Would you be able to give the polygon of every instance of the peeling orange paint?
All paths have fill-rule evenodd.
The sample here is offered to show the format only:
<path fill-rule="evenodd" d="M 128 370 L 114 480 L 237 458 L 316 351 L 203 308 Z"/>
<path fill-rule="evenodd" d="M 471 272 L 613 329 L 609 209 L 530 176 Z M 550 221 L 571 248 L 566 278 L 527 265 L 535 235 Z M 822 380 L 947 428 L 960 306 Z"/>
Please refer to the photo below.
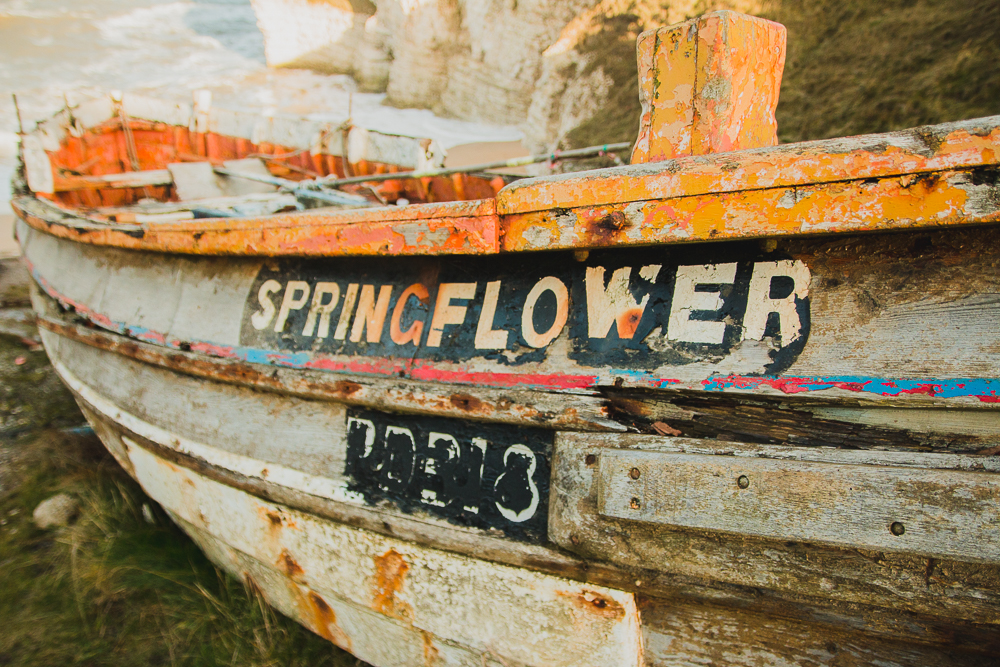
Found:
<path fill-rule="evenodd" d="M 696 155 L 776 145 L 777 125 L 774 114 L 777 104 L 785 55 L 785 28 L 777 23 L 728 11 L 716 11 L 682 23 L 645 32 L 639 38 L 637 44 L 642 111 L 639 134 L 631 160 L 633 164 L 670 159 L 684 155 Z"/>
<path fill-rule="evenodd" d="M 975 173 L 968 171 L 948 171 L 872 180 L 868 179 L 798 187 L 732 192 L 647 201 L 626 206 L 621 204 L 553 211 L 544 211 L 506 216 L 503 251 L 641 245 L 774 236 L 901 229 L 986 223 L 1000 220 L 1000 205 L 985 195 L 976 196 Z M 638 221 L 613 232 L 594 224 L 594 220 L 609 219 L 616 212 Z"/>

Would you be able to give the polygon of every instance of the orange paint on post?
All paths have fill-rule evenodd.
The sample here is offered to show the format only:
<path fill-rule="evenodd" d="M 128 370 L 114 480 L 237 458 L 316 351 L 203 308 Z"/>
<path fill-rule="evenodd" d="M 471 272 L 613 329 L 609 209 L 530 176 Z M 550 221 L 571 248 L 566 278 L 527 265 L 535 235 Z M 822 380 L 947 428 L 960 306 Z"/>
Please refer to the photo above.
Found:
<path fill-rule="evenodd" d="M 686 22 L 642 33 L 637 43 L 642 111 L 639 136 L 632 157 L 632 163 L 659 161 L 686 155 L 697 155 L 777 145 L 776 109 L 785 57 L 786 31 L 781 24 L 729 11 L 716 11 Z"/>

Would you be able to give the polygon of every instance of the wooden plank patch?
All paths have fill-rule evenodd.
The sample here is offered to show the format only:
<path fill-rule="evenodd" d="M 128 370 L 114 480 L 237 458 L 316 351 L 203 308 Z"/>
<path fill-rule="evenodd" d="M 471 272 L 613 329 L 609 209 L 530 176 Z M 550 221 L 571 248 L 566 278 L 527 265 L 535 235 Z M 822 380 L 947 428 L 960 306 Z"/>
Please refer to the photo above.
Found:
<path fill-rule="evenodd" d="M 996 457 L 744 444 L 736 442 L 612 434 L 559 433 L 555 445 L 548 536 L 556 545 L 587 560 L 634 568 L 636 578 L 650 595 L 658 582 L 687 578 L 700 582 L 718 582 L 812 600 L 820 598 L 993 624 L 1000 620 L 1000 566 L 995 562 L 984 565 L 979 545 L 966 542 L 967 552 L 962 559 L 943 559 L 885 549 L 854 548 L 615 518 L 599 509 L 600 459 L 614 451 L 696 454 L 733 466 L 764 458 L 832 464 L 829 468 L 851 470 L 871 465 L 907 469 L 917 476 L 969 470 L 996 470 Z M 892 518 L 878 518 L 887 541 L 910 538 L 918 528 L 902 522 L 908 531 L 897 537 L 888 531 Z M 974 508 L 989 502 L 955 496 L 954 502 Z M 898 494 L 913 493 L 914 489 L 903 485 Z M 732 488 L 739 490 L 735 476 Z"/>
<path fill-rule="evenodd" d="M 1000 542 L 995 531 L 1000 515 L 1000 476 L 984 473 L 711 456 L 655 452 L 607 451 L 601 456 L 598 508 L 605 516 L 778 539 L 826 543 L 859 548 L 880 549 L 994 562 L 1000 560 Z"/>

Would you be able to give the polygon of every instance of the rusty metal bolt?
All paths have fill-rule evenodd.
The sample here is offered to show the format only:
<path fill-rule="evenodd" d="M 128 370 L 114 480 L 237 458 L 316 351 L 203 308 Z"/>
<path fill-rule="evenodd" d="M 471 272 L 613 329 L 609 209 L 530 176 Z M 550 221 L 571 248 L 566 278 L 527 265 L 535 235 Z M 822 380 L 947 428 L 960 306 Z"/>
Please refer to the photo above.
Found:
<path fill-rule="evenodd" d="M 609 228 L 615 230 L 622 230 L 627 224 L 627 220 L 623 211 L 614 211 L 601 219 L 599 224 L 606 228 Z"/>
<path fill-rule="evenodd" d="M 740 489 L 745 489 L 749 487 L 750 483 L 749 478 L 745 475 L 740 475 L 737 480 L 737 484 Z"/>
<path fill-rule="evenodd" d="M 630 508 L 634 510 L 636 510 L 640 508 L 640 502 L 638 498 L 633 497 L 630 502 Z"/>
<path fill-rule="evenodd" d="M 635 480 L 639 479 L 641 474 L 639 469 L 634 467 L 630 469 L 629 476 L 629 477 L 634 480 Z"/>
<path fill-rule="evenodd" d="M 898 522 L 892 522 L 889 528 L 891 533 L 896 536 L 902 536 L 905 532 L 905 527 L 902 523 L 897 521 Z"/>
<path fill-rule="evenodd" d="M 590 466 L 594 464 L 596 461 L 596 455 L 592 454 L 587 454 L 585 457 L 585 461 L 586 465 Z"/>

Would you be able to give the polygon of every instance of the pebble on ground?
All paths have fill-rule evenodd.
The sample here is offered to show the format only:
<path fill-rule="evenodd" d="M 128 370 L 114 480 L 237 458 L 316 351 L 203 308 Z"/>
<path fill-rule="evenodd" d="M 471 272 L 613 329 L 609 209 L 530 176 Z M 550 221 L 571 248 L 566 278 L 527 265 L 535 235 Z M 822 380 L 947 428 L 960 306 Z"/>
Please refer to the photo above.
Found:
<path fill-rule="evenodd" d="M 33 520 L 40 529 L 46 529 L 66 526 L 75 518 L 79 505 L 78 501 L 68 494 L 60 493 L 40 503 L 33 512 Z"/>

